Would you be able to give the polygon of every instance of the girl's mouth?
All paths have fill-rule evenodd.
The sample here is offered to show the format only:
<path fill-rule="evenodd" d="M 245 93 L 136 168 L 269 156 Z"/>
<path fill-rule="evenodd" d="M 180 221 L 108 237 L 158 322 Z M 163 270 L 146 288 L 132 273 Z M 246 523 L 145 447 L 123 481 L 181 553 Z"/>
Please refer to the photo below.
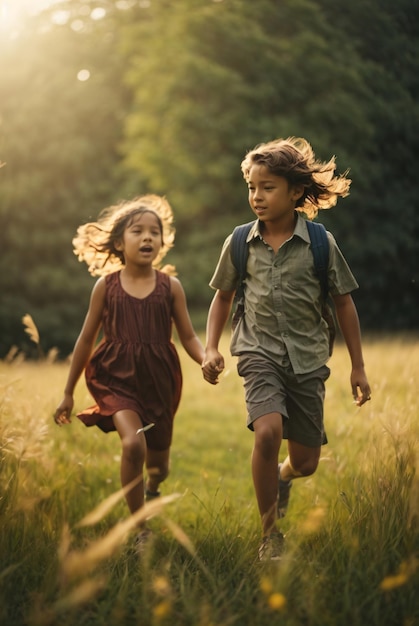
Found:
<path fill-rule="evenodd" d="M 153 250 L 151 246 L 144 246 L 140 248 L 140 252 L 145 253 L 151 253 Z"/>

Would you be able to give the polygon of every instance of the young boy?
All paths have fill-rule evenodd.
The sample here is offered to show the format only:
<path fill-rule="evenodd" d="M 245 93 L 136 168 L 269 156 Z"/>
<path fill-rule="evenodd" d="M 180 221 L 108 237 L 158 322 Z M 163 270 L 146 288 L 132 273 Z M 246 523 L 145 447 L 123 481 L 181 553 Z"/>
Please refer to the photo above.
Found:
<path fill-rule="evenodd" d="M 350 180 L 345 176 L 335 176 L 335 159 L 323 163 L 317 160 L 309 143 L 300 137 L 276 140 L 258 146 L 247 154 L 240 166 L 248 186 L 250 207 L 257 218 L 247 237 L 248 253 L 244 314 L 234 331 L 231 342 L 231 354 L 238 357 L 238 373 L 243 378 L 248 416 L 247 425 L 255 434 L 252 462 L 253 481 L 262 524 L 262 542 L 259 549 L 259 559 L 280 559 L 283 546 L 283 536 L 276 527 L 276 519 L 285 516 L 292 480 L 315 473 L 319 461 L 321 445 L 327 442 L 323 425 L 324 384 L 331 372 L 326 364 L 329 357 L 328 327 L 322 316 L 322 290 L 315 268 L 306 219 L 314 219 L 319 209 L 335 206 L 338 198 L 348 195 Z M 364 368 L 358 315 L 350 293 L 358 286 L 332 235 L 328 233 L 329 250 L 328 287 L 335 306 L 336 314 L 352 363 L 351 382 L 353 397 L 359 406 L 370 400 L 371 392 Z M 208 312 L 206 355 L 203 366 L 204 379 L 213 384 L 218 383 L 218 374 L 224 369 L 224 360 L 218 349 L 219 341 L 231 310 L 239 276 L 231 258 L 231 234 L 225 241 L 218 264 L 210 284 L 217 291 Z M 278 467 L 278 456 L 283 437 L 288 440 L 288 456 Z"/>

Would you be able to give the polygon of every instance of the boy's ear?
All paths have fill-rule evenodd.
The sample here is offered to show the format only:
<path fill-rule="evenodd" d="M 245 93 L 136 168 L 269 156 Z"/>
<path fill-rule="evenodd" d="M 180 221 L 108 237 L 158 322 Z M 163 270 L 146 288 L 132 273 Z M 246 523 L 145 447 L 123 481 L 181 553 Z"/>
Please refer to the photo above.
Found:
<path fill-rule="evenodd" d="M 304 186 L 302 185 L 295 185 L 293 188 L 293 199 L 296 201 L 300 199 L 303 195 L 304 191 Z"/>
<path fill-rule="evenodd" d="M 117 239 L 114 243 L 114 246 L 117 251 L 121 251 L 123 250 L 123 246 L 122 241 L 118 240 Z"/>

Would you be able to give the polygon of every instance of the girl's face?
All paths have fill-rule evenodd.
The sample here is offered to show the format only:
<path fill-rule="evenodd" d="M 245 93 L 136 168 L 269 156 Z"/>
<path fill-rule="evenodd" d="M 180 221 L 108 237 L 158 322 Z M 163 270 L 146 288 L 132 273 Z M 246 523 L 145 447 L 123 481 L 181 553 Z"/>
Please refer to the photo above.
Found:
<path fill-rule="evenodd" d="M 124 231 L 122 239 L 118 244 L 117 249 L 123 252 L 125 265 L 131 262 L 140 265 L 151 265 L 157 256 L 163 243 L 161 230 L 157 216 L 149 210 L 143 213 L 135 215 Z"/>
<path fill-rule="evenodd" d="M 303 188 L 295 187 L 290 186 L 286 178 L 271 173 L 265 165 L 254 164 L 250 169 L 248 181 L 249 197 L 249 203 L 256 216 L 263 222 L 276 222 L 290 217 L 294 212 L 297 200 L 303 193 Z"/>

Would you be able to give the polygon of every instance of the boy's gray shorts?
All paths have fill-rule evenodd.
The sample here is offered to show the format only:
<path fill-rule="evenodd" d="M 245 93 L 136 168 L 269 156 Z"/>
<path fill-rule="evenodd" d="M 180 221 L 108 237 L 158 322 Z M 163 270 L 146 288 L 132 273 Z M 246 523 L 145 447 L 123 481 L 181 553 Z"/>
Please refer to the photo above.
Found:
<path fill-rule="evenodd" d="M 283 437 L 310 447 L 316 447 L 327 443 L 323 420 L 323 410 L 325 394 L 325 382 L 330 374 L 330 369 L 325 365 L 314 371 L 307 374 L 294 374 L 291 366 L 283 367 L 259 355 L 245 353 L 238 357 L 237 371 L 244 381 L 245 397 L 248 414 L 247 425 L 250 430 L 254 430 L 253 422 L 260 417 L 270 413 L 277 412 L 282 416 L 283 424 Z"/>

